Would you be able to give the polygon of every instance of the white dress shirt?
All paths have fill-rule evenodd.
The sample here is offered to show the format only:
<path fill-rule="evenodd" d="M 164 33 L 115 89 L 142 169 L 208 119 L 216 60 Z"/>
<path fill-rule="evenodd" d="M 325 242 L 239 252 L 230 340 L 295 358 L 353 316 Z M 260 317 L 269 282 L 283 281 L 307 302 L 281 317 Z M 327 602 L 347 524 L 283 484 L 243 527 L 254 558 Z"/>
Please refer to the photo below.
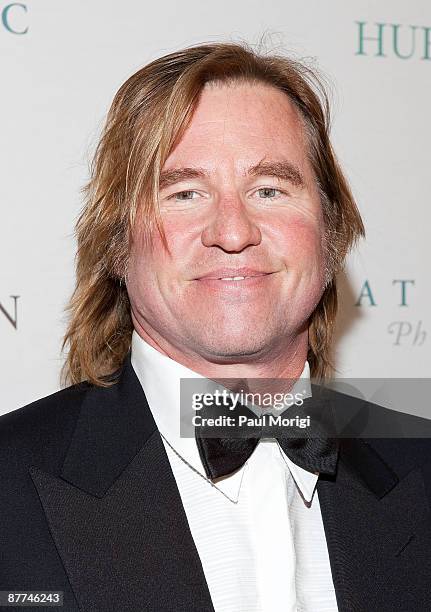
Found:
<path fill-rule="evenodd" d="M 150 408 L 163 441 L 205 575 L 215 612 L 337 612 L 337 607 L 326 542 L 316 486 L 318 475 L 304 470 L 289 459 L 274 438 L 261 439 L 255 450 L 241 469 L 213 484 L 206 476 L 194 438 L 180 437 L 180 378 L 203 378 L 203 377 L 159 352 L 134 332 L 132 339 L 132 365 L 144 390 Z M 304 380 L 309 378 L 308 361 L 301 376 Z"/>

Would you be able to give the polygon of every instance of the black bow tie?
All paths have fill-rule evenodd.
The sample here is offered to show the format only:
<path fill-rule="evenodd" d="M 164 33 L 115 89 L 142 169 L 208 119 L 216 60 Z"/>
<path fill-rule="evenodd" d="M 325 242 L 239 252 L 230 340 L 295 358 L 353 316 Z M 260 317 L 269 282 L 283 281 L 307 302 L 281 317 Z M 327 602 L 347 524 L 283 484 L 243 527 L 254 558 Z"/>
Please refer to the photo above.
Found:
<path fill-rule="evenodd" d="M 293 406 L 281 413 L 281 418 L 292 417 L 304 418 L 310 416 L 310 427 L 305 430 L 295 426 L 285 428 L 278 426 L 273 428 L 263 425 L 241 427 L 195 427 L 195 437 L 199 452 L 207 477 L 212 480 L 231 473 L 240 468 L 251 455 L 262 437 L 276 438 L 285 454 L 296 464 L 308 471 L 326 474 L 335 474 L 339 448 L 339 441 L 334 436 L 333 415 L 329 405 L 312 397 L 306 399 L 301 407 Z M 241 404 L 235 417 L 242 414 L 256 421 L 256 414 Z M 217 416 L 212 408 L 204 408 L 200 415 L 207 418 Z M 212 432 L 217 432 L 217 437 L 213 437 Z M 218 431 L 225 435 L 221 437 Z"/>

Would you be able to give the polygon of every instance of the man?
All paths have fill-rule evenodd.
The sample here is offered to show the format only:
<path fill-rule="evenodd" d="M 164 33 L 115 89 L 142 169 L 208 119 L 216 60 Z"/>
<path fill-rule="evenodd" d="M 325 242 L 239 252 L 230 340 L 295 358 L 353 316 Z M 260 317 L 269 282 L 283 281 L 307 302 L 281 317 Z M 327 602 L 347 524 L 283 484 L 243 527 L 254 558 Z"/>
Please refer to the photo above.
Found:
<path fill-rule="evenodd" d="M 116 93 L 94 161 L 83 212 L 77 224 L 78 250 L 76 287 L 70 306 L 71 319 L 64 343 L 69 349 L 65 373 L 72 386 L 0 419 L 2 501 L 0 590 L 63 591 L 66 611 L 319 611 L 408 611 L 429 609 L 431 468 L 428 440 L 305 438 L 292 442 L 268 436 L 238 446 L 180 436 L 180 379 L 290 379 L 305 384 L 310 376 L 323 380 L 329 376 L 331 336 L 336 312 L 336 274 L 353 242 L 364 233 L 360 217 L 329 140 L 327 102 L 311 70 L 285 57 L 259 55 L 244 45 L 216 43 L 187 48 L 156 60 L 132 76 Z"/>

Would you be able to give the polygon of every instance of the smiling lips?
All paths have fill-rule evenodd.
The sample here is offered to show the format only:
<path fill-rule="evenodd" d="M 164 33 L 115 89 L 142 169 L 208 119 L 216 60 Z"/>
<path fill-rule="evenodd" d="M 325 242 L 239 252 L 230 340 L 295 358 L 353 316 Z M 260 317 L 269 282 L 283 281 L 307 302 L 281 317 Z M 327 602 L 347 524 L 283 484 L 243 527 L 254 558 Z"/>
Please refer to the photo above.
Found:
<path fill-rule="evenodd" d="M 241 268 L 222 268 L 214 270 L 205 275 L 204 275 L 194 280 L 205 281 L 243 281 L 252 278 L 267 276 L 273 272 L 268 272 L 245 267 Z"/>

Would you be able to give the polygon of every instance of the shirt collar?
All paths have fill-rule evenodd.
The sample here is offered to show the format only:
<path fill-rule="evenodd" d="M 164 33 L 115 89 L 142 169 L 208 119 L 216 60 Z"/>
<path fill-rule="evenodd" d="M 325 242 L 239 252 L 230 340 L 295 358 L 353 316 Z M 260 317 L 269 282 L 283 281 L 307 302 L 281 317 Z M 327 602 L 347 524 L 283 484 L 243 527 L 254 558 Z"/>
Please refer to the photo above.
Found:
<path fill-rule="evenodd" d="M 131 350 L 131 363 L 144 391 L 159 432 L 178 455 L 190 466 L 202 476 L 206 477 L 195 439 L 180 436 L 180 378 L 206 378 L 198 373 L 186 367 L 158 351 L 139 336 L 137 332 L 133 330 Z M 279 445 L 279 450 L 291 473 L 305 501 L 310 502 L 312 498 L 317 481 L 319 475 L 307 471 L 297 465 L 288 458 Z M 247 463 L 241 469 L 220 479 L 212 485 L 219 489 L 234 502 L 238 500 L 242 480 Z M 307 361 L 300 378 L 309 381 L 310 375 L 309 365 Z"/>

